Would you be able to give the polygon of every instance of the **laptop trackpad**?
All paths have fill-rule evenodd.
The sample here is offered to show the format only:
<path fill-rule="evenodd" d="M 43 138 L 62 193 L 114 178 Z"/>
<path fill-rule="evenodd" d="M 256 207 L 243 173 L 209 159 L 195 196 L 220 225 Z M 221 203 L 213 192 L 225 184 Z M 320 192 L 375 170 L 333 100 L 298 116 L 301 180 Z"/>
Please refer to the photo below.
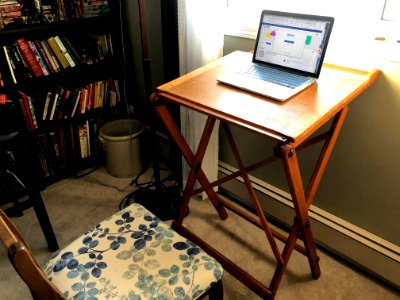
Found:
<path fill-rule="evenodd" d="M 283 101 L 289 98 L 300 91 L 301 89 L 298 88 L 294 89 L 289 88 L 276 84 L 268 82 L 245 76 L 242 76 L 238 74 L 230 73 L 232 74 L 223 74 L 217 78 L 218 81 L 235 87 L 268 97 L 276 100 Z"/>

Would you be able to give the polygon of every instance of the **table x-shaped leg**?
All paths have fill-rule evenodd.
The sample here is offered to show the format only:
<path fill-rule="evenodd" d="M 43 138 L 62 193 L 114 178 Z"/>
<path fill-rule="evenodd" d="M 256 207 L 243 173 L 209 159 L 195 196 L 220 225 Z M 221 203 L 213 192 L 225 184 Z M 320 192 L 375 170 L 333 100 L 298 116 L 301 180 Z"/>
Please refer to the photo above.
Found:
<path fill-rule="evenodd" d="M 251 166 L 245 167 L 240 157 L 238 149 L 227 124 L 222 124 L 239 169 L 240 170 L 223 179 L 210 183 L 201 168 L 201 163 L 204 157 L 211 134 L 215 124 L 215 118 L 209 116 L 206 123 L 198 148 L 194 155 L 169 112 L 164 99 L 153 93 L 151 100 L 161 119 L 174 140 L 191 169 L 183 194 L 183 201 L 178 217 L 172 224 L 175 230 L 193 241 L 217 259 L 227 271 L 263 298 L 273 299 L 276 293 L 292 252 L 296 250 L 307 256 L 313 278 L 318 278 L 321 273 L 308 215 L 308 211 L 329 159 L 346 115 L 348 106 L 337 113 L 328 132 L 310 139 L 299 145 L 288 143 L 278 144 L 275 150 L 275 157 L 266 159 Z M 191 197 L 202 191 L 206 192 L 210 200 L 216 209 L 221 219 L 225 219 L 228 217 L 225 207 L 263 229 L 273 252 L 277 265 L 274 275 L 268 287 L 238 266 L 182 225 L 183 219 Z M 281 159 L 289 186 L 295 212 L 294 222 L 287 238 L 270 227 L 248 176 L 248 172 L 277 159 Z M 213 189 L 213 187 L 240 175 L 243 179 L 251 200 L 257 213 L 258 219 L 243 212 L 218 196 Z M 304 192 L 301 174 L 296 152 L 321 141 L 325 141 L 306 192 Z M 285 242 L 282 254 L 278 249 L 275 238 Z M 201 184 L 202 188 L 194 190 L 196 179 Z M 304 248 L 296 243 L 299 237 L 303 240 Z"/>
<path fill-rule="evenodd" d="M 192 190 L 196 180 L 203 186 L 210 186 L 210 183 L 201 168 L 201 163 L 205 153 L 209 139 L 212 133 L 215 122 L 215 119 L 209 118 L 206 123 L 203 134 L 201 138 L 196 156 L 194 156 L 192 151 L 180 131 L 165 104 L 156 94 L 153 94 L 150 99 L 155 107 L 163 122 L 169 132 L 180 150 L 184 158 L 187 162 L 191 170 L 183 195 L 183 202 L 180 208 L 179 215 L 176 221 L 181 224 L 185 215 L 190 199 L 193 194 L 189 192 Z M 212 187 L 205 189 L 205 192 L 216 209 L 221 219 L 226 219 L 228 215 L 223 205 L 219 202 L 218 197 Z"/>

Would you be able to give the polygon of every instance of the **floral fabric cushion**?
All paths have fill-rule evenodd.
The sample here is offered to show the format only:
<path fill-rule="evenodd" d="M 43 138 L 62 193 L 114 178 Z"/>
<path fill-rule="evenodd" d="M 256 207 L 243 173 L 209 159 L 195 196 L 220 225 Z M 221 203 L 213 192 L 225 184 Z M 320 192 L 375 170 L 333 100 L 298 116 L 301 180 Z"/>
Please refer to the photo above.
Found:
<path fill-rule="evenodd" d="M 203 293 L 214 283 L 222 278 L 223 270 L 220 264 L 192 242 L 182 237 L 141 205 L 134 203 L 96 226 L 83 235 L 51 259 L 45 268 L 47 275 L 51 280 L 64 294 L 69 299 L 195 299 Z"/>

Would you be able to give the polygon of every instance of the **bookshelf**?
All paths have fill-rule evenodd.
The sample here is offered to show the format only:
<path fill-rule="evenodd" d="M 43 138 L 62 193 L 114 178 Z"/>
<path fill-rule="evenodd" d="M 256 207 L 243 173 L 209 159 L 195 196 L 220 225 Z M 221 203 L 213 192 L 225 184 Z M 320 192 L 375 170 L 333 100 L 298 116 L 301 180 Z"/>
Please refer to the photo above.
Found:
<path fill-rule="evenodd" d="M 94 166 L 102 159 L 101 144 L 98 140 L 98 131 L 102 125 L 108 121 L 122 117 L 126 114 L 126 105 L 120 105 L 125 96 L 121 93 L 120 84 L 122 80 L 123 61 L 118 10 L 119 1 L 53 0 L 40 1 L 25 1 L 25 7 L 20 7 L 21 14 L 16 17 L 14 21 L 8 20 L 0 31 L 0 104 L 5 102 L 13 104 L 14 109 L 20 113 L 18 128 L 22 131 L 40 163 L 39 171 L 45 185 Z M 1 4 L 13 5 L 13 1 L 0 1 L 0 11 L 5 11 Z"/>

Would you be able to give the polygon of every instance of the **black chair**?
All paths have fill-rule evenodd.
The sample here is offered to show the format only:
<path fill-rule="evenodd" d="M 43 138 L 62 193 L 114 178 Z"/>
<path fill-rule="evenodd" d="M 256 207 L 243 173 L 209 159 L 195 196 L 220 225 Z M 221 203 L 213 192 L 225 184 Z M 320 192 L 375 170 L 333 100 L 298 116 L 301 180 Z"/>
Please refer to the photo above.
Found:
<path fill-rule="evenodd" d="M 12 103 L 0 104 L 0 206 L 7 206 L 4 210 L 8 216 L 23 217 L 23 211 L 29 208 L 33 208 L 45 237 L 49 250 L 53 252 L 59 249 L 58 244 L 41 195 L 40 178 L 38 174 L 39 166 L 38 158 L 35 153 L 32 141 L 31 136 L 21 130 L 20 125 L 21 120 L 18 116 L 18 112 Z"/>

